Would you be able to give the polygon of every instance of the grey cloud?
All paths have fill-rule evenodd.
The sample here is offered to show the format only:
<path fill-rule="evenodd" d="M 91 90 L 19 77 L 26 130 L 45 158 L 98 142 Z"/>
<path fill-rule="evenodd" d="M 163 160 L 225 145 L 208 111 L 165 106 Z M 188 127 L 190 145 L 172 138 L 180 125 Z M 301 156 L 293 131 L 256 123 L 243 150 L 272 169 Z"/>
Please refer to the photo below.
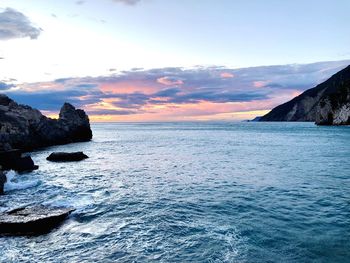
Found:
<path fill-rule="evenodd" d="M 28 37 L 31 39 L 37 39 L 40 34 L 42 30 L 32 25 L 29 19 L 22 13 L 10 8 L 6 8 L 3 12 L 0 13 L 0 40 L 7 40 L 17 38 L 23 38 Z"/>
<path fill-rule="evenodd" d="M 170 88 L 168 89 L 162 90 L 154 94 L 157 97 L 170 97 L 175 95 L 180 92 L 182 91 L 178 88 Z"/>
<path fill-rule="evenodd" d="M 117 101 L 112 103 L 113 105 L 121 108 L 125 108 L 127 109 L 131 108 L 138 109 L 149 101 L 150 97 L 150 96 L 147 95 L 142 93 L 139 93 L 135 92 L 137 93 L 127 94 L 112 94 L 108 96 L 108 98 L 112 98 L 121 99 Z"/>
<path fill-rule="evenodd" d="M 247 102 L 255 100 L 262 100 L 268 98 L 266 94 L 253 92 L 248 93 L 230 92 L 232 93 L 226 92 L 219 92 L 219 93 L 212 91 L 206 91 L 202 92 L 198 92 L 190 93 L 183 95 L 177 95 L 171 98 L 168 102 L 177 103 L 197 103 L 201 101 L 207 101 L 219 103 L 234 102 Z"/>
<path fill-rule="evenodd" d="M 85 105 L 100 102 L 103 96 L 102 92 L 98 90 L 94 90 L 88 87 L 77 89 L 74 86 L 73 88 L 61 91 L 57 91 L 51 90 L 36 92 L 27 92 L 22 90 L 6 91 L 4 92 L 16 101 L 21 104 L 26 104 L 42 110 L 58 110 L 62 106 L 64 102 L 68 102 L 78 107 L 82 107 Z M 81 99 L 82 95 L 86 98 Z"/>
<path fill-rule="evenodd" d="M 8 83 L 2 82 L 0 80 L 0 90 L 2 91 L 7 90 L 15 86 L 16 85 L 10 84 L 6 84 Z"/>
<path fill-rule="evenodd" d="M 142 0 L 113 0 L 114 2 L 121 3 L 128 5 L 134 5 L 140 2 Z"/>

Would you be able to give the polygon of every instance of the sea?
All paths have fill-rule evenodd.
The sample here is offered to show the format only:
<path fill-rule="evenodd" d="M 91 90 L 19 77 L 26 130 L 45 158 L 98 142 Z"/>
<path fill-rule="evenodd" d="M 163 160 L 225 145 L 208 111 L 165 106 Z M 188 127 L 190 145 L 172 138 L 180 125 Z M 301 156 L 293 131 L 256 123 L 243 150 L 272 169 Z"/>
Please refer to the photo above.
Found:
<path fill-rule="evenodd" d="M 92 141 L 45 148 L 31 153 L 33 160 L 40 166 L 39 170 L 24 174 L 6 173 L 9 181 L 5 186 L 6 195 L 0 197 L 0 212 L 25 205 L 43 204 L 60 207 L 72 207 L 77 208 L 62 225 L 47 234 L 35 236 L 0 237 L 0 262 L 217 262 L 306 262 L 343 263 L 350 262 L 350 127 L 320 127 L 310 123 L 216 122 L 171 122 L 165 123 L 93 123 L 92 128 L 94 137 Z M 56 163 L 47 161 L 46 157 L 53 151 L 82 151 L 90 157 L 82 162 Z"/>

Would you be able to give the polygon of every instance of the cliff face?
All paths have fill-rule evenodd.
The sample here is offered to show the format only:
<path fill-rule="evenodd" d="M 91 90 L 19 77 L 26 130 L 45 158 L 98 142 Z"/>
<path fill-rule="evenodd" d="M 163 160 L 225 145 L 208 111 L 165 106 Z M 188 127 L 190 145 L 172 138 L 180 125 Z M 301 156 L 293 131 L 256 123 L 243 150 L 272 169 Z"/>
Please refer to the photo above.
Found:
<path fill-rule="evenodd" d="M 327 95 L 323 97 L 318 105 L 317 109 L 316 118 L 316 124 L 321 125 L 350 125 L 350 79 L 344 79 L 339 83 L 339 87 L 336 92 Z"/>
<path fill-rule="evenodd" d="M 334 75 L 329 79 L 313 88 L 306 91 L 300 95 L 288 102 L 276 107 L 260 119 L 260 121 L 314 121 L 318 124 L 331 125 L 342 125 L 349 124 L 350 102 L 350 97 L 349 93 L 350 85 L 350 65 Z"/>
<path fill-rule="evenodd" d="M 40 113 L 41 112 L 28 106 L 18 104 L 5 95 L 0 94 L 0 151 L 6 151 L 12 149 L 19 149 L 27 151 L 46 146 L 82 141 L 89 141 L 92 137 L 92 131 L 91 131 L 88 117 L 83 110 L 75 109 L 72 105 L 65 103 L 61 109 L 58 120 L 48 118 Z"/>

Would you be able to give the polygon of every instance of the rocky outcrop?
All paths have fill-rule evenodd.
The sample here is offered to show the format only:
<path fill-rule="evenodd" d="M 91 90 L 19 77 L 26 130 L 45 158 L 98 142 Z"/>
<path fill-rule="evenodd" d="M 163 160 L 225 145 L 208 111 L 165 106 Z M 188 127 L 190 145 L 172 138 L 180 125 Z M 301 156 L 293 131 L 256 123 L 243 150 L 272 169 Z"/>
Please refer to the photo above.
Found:
<path fill-rule="evenodd" d="M 65 103 L 61 109 L 59 115 L 59 119 L 51 119 L 43 115 L 37 110 L 25 105 L 20 105 L 15 102 L 5 95 L 0 94 L 0 151 L 7 151 L 11 149 L 20 149 L 25 151 L 29 151 L 37 148 L 54 145 L 74 142 L 89 141 L 92 137 L 92 132 L 90 128 L 89 119 L 83 110 L 75 109 L 72 105 Z"/>
<path fill-rule="evenodd" d="M 350 125 L 350 78 L 345 80 L 341 81 L 339 87 L 336 92 L 327 95 L 323 97 L 318 105 L 316 116 L 316 124 L 321 125 Z"/>
<path fill-rule="evenodd" d="M 340 71 L 324 82 L 318 85 L 314 88 L 308 90 L 288 102 L 276 107 L 260 119 L 260 121 L 314 121 L 318 124 L 331 125 L 340 125 L 349 124 L 350 102 L 350 97 L 349 93 L 350 85 L 350 65 L 344 69 Z"/>
<path fill-rule="evenodd" d="M 45 206 L 40 205 L 40 206 L 18 208 L 4 213 L 0 214 L 0 233 L 3 234 L 38 234 L 45 233 L 49 231 L 60 224 L 74 209 L 70 208 L 57 208 Z"/>
<path fill-rule="evenodd" d="M 4 194 L 4 184 L 6 183 L 7 179 L 6 175 L 5 175 L 1 169 L 3 168 L 0 165 L 0 195 Z"/>
<path fill-rule="evenodd" d="M 80 161 L 88 158 L 89 157 L 82 152 L 73 152 L 69 153 L 65 152 L 53 152 L 55 153 L 51 153 L 46 159 L 50 161 L 57 162 L 65 162 Z"/>
<path fill-rule="evenodd" d="M 5 151 L 0 151 L 0 167 L 1 165 L 3 170 L 14 170 L 18 172 L 31 171 L 35 170 L 39 168 L 37 165 L 35 165 L 31 157 L 27 155 L 23 156 L 21 151 L 16 149 L 11 149 L 13 150 Z"/>

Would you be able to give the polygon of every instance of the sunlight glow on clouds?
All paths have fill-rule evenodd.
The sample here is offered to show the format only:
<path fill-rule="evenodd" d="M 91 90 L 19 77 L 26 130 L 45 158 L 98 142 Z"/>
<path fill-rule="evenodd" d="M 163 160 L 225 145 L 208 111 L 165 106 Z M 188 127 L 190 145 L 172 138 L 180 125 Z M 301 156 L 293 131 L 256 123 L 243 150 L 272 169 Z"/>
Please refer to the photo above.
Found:
<path fill-rule="evenodd" d="M 268 83 L 268 81 L 254 81 L 253 83 L 254 87 L 259 88 L 265 87 Z"/>
<path fill-rule="evenodd" d="M 62 104 L 66 101 L 86 110 L 93 121 L 153 121 L 196 120 L 228 120 L 254 118 L 257 114 L 261 115 L 277 105 L 284 102 L 323 81 L 342 68 L 348 65 L 350 61 L 340 61 L 298 65 L 269 66 L 233 69 L 222 67 L 168 68 L 148 69 L 136 69 L 128 71 L 116 72 L 110 75 L 94 77 L 75 77 L 59 79 L 52 81 L 32 83 L 24 83 L 16 85 L 1 82 L 0 89 L 18 102 L 30 105 L 45 111 L 49 116 L 55 116 Z M 226 77 L 222 77 L 223 73 Z"/>
<path fill-rule="evenodd" d="M 157 78 L 157 82 L 162 84 L 165 85 L 169 86 L 174 85 L 174 86 L 178 85 L 182 85 L 183 83 L 184 82 L 180 79 L 178 79 L 170 77 L 162 77 L 158 79 Z"/>
<path fill-rule="evenodd" d="M 232 78 L 235 76 L 231 73 L 227 72 L 223 72 L 220 74 L 221 78 Z"/>

